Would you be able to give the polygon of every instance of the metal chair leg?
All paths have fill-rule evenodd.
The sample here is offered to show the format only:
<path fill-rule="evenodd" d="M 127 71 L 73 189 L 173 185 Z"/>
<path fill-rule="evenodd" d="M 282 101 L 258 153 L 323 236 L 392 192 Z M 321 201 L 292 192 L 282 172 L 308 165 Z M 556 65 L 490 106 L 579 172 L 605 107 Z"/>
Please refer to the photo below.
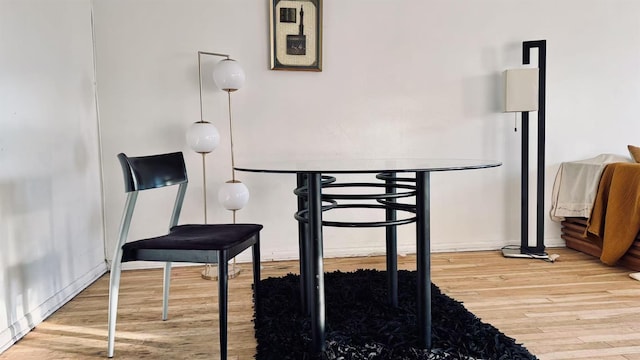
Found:
<path fill-rule="evenodd" d="M 114 356 L 115 344 L 115 333 L 117 314 L 118 301 L 121 270 L 121 263 L 120 258 L 114 258 L 112 262 L 110 277 L 109 292 L 108 324 L 108 344 L 107 355 L 110 359 Z"/>
<path fill-rule="evenodd" d="M 254 306 L 256 317 L 255 315 L 256 322 L 259 318 L 258 313 L 260 308 L 259 305 L 259 293 L 258 291 L 260 283 L 260 266 L 261 262 L 260 258 L 259 235 L 255 235 L 258 237 L 257 243 L 252 246 L 253 262 L 253 271 L 254 293 Z"/>
<path fill-rule="evenodd" d="M 164 267 L 163 290 L 163 302 L 162 319 L 163 321 L 167 320 L 168 316 L 168 308 L 169 296 L 170 284 L 171 266 L 171 262 L 166 262 Z"/>

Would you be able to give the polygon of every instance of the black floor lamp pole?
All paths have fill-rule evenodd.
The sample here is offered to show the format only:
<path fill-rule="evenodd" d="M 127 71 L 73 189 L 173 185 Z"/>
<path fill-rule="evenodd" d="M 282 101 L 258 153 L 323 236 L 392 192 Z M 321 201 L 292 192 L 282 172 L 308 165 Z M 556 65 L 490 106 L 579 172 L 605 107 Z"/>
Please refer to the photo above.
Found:
<path fill-rule="evenodd" d="M 544 202 L 545 188 L 544 184 L 545 178 L 545 97 L 546 75 L 546 40 L 539 40 L 535 41 L 527 41 L 523 42 L 523 64 L 530 64 L 530 54 L 532 49 L 538 48 L 538 66 L 539 70 L 538 85 L 538 120 L 537 143 L 537 189 L 536 228 L 536 246 L 529 246 L 528 231 L 529 227 L 528 222 L 528 218 L 529 196 L 528 192 L 529 184 L 528 178 L 529 166 L 529 112 L 522 112 L 522 150 L 521 154 L 522 158 L 521 181 L 521 245 L 520 249 L 521 253 L 534 254 L 543 254 L 545 249 L 544 242 Z"/>

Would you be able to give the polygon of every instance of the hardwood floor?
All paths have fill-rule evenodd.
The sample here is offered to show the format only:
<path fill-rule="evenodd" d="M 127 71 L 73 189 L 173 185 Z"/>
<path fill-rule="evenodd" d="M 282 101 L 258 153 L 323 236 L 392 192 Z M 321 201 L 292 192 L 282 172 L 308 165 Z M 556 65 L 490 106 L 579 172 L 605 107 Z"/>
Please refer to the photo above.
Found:
<path fill-rule="evenodd" d="M 482 252 L 434 253 L 432 257 L 432 280 L 448 295 L 460 301 L 477 316 L 514 338 L 543 360 L 562 359 L 581 359 L 618 360 L 640 359 L 640 283 L 628 277 L 630 271 L 620 267 L 607 267 L 594 258 L 569 249 L 550 249 L 562 256 L 555 264 L 537 260 L 503 258 L 498 251 Z M 218 353 L 217 308 L 217 283 L 200 279 L 201 267 L 174 268 L 168 321 L 160 321 L 161 310 L 162 270 L 138 270 L 123 272 L 116 343 L 115 359 L 214 359 Z M 0 356 L 0 360 L 29 359 L 100 359 L 106 357 L 106 338 L 108 279 L 106 274 Z M 229 348 L 231 359 L 252 359 L 256 351 L 252 320 L 250 266 L 245 263 L 243 273 L 229 282 Z M 384 269 L 384 257 L 326 259 L 325 271 L 365 268 Z M 297 272 L 297 262 L 264 262 L 263 278 Z M 415 256 L 400 257 L 399 264 L 400 269 L 415 270 Z"/>

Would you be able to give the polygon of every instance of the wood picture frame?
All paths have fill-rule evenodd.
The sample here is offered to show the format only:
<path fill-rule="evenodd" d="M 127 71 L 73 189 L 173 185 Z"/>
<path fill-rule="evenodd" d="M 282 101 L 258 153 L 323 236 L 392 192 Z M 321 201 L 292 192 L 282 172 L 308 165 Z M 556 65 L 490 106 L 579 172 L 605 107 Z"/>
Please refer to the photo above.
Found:
<path fill-rule="evenodd" d="M 322 0 L 268 0 L 270 5 L 270 26 L 271 70 L 279 70 L 322 71 Z"/>

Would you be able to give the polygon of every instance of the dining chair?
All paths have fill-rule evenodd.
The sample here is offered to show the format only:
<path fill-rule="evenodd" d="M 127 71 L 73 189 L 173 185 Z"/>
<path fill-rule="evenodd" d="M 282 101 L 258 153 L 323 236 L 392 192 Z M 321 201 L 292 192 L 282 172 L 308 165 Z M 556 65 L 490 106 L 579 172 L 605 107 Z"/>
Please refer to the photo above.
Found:
<path fill-rule="evenodd" d="M 121 262 L 138 261 L 155 261 L 164 262 L 164 279 L 162 319 L 167 321 L 171 262 L 182 262 L 212 264 L 218 264 L 218 285 L 220 352 L 220 359 L 227 359 L 227 303 L 228 281 L 228 261 L 248 248 L 252 247 L 253 264 L 254 304 L 258 308 L 257 289 L 260 279 L 260 260 L 259 237 L 262 224 L 192 224 L 178 225 L 179 218 L 188 182 L 184 160 L 182 152 L 165 154 L 135 157 L 128 157 L 122 152 L 118 156 L 123 172 L 125 191 L 127 195 L 119 232 L 119 238 L 115 250 L 111 266 L 109 290 L 108 333 L 108 357 L 114 357 L 115 334 L 121 266 Z M 160 188 L 179 185 L 167 233 L 156 237 L 127 241 L 128 234 L 137 198 L 140 191 Z"/>

